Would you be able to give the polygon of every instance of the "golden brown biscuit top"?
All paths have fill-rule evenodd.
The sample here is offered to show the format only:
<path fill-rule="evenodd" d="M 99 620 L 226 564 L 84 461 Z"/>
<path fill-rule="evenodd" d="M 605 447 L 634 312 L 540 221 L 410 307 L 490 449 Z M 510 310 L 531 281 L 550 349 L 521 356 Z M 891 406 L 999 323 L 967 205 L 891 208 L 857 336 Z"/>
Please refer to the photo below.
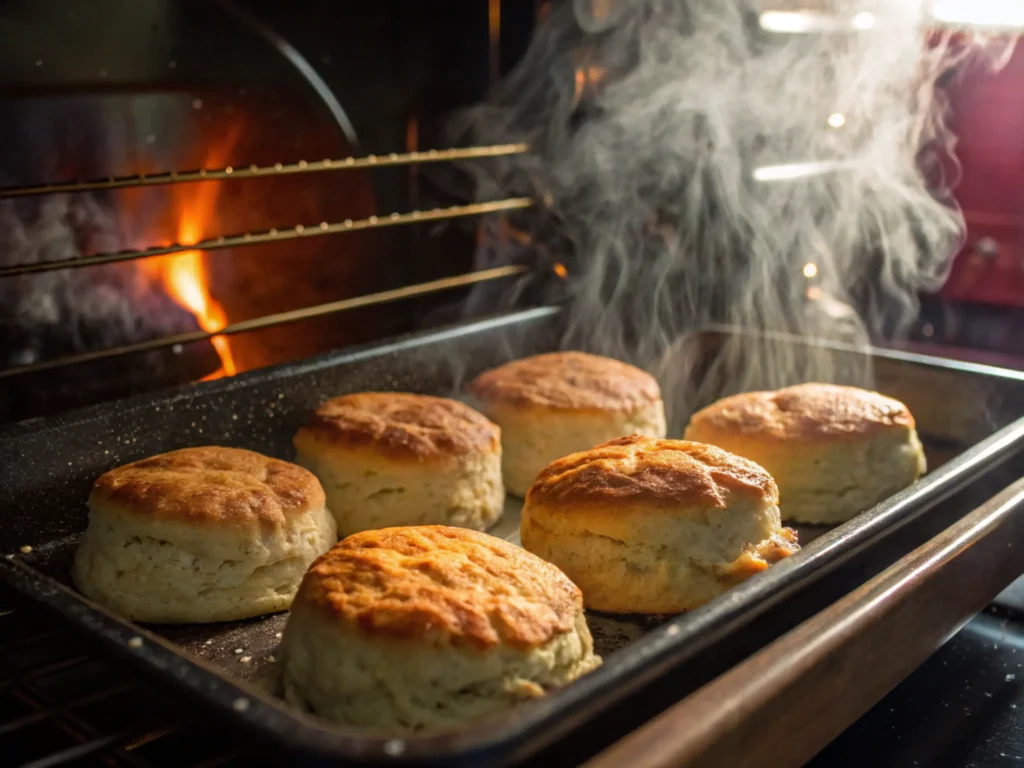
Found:
<path fill-rule="evenodd" d="M 336 620 L 358 626 L 368 634 L 396 639 L 487 649 L 502 644 L 522 649 L 534 648 L 571 629 L 582 607 L 581 591 L 556 567 L 508 542 L 480 532 L 448 526 L 415 526 L 366 531 L 349 536 L 315 561 L 303 581 L 295 602 L 321 610 Z"/>
<path fill-rule="evenodd" d="M 308 470 L 293 464 L 242 449 L 212 446 L 182 449 L 144 459 L 109 471 L 98 478 L 94 484 L 90 501 L 110 505 L 125 513 L 156 519 L 205 526 L 241 527 L 255 525 L 265 529 L 276 529 L 285 524 L 287 518 L 326 504 L 324 492 L 317 478 Z"/>
<path fill-rule="evenodd" d="M 892 430 L 914 429 L 915 421 L 904 403 L 877 393 L 853 387 L 813 383 L 808 383 L 773 391 L 744 393 L 722 399 L 693 415 L 686 433 L 696 436 L 705 435 L 707 430 L 732 434 L 785 440 L 790 439 L 841 439 Z"/>
<path fill-rule="evenodd" d="M 480 399 L 492 404 L 535 406 L 564 410 L 595 409 L 621 411 L 631 411 L 661 399 L 659 386 L 652 376 L 636 367 L 613 359 L 579 352 L 559 352 L 530 357 L 510 362 L 480 375 L 470 385 L 471 392 Z"/>
<path fill-rule="evenodd" d="M 406 393 L 364 392 L 331 399 L 319 407 L 295 437 L 295 445 L 300 448 L 309 441 L 318 441 L 345 448 L 369 447 L 378 452 L 396 457 L 421 459 L 451 455 L 461 455 L 481 450 L 492 451 L 499 449 L 501 429 L 481 414 L 463 403 L 451 399 Z"/>
<path fill-rule="evenodd" d="M 620 502 L 641 503 L 648 509 L 678 510 L 682 507 L 725 509 L 731 496 L 745 496 L 765 505 L 778 504 L 778 488 L 770 474 L 755 463 L 710 445 L 680 440 L 655 439 L 634 434 L 608 442 L 590 450 L 569 455 L 550 464 L 542 471 L 526 496 L 526 504 L 541 503 L 585 510 L 597 503 Z"/>

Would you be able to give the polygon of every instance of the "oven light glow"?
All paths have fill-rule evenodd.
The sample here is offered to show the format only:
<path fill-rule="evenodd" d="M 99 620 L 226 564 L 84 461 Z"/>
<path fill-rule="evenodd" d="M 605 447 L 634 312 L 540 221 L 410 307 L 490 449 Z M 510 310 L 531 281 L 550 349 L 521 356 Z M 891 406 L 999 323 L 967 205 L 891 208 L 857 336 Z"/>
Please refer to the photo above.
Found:
<path fill-rule="evenodd" d="M 1019 0 L 933 0 L 932 15 L 934 19 L 943 23 L 976 26 L 1005 27 L 1024 27 L 1024 3 Z"/>
<path fill-rule="evenodd" d="M 876 26 L 876 16 L 869 12 L 860 12 L 851 17 L 831 15 L 809 10 L 799 11 L 766 11 L 760 14 L 759 23 L 763 30 L 779 33 L 800 34 L 824 32 L 841 32 L 870 30 Z"/>
<path fill-rule="evenodd" d="M 818 272 L 817 264 L 813 263 L 806 263 L 803 268 L 803 274 L 806 278 L 811 279 L 817 276 Z"/>
<path fill-rule="evenodd" d="M 762 28 L 768 31 L 784 33 L 804 33 L 813 31 L 818 15 L 808 12 L 767 11 L 760 15 L 760 24 Z"/>
<path fill-rule="evenodd" d="M 829 116 L 828 123 L 831 127 L 838 129 L 846 125 L 846 117 L 841 113 L 836 112 Z"/>
<path fill-rule="evenodd" d="M 779 165 L 765 166 L 753 170 L 753 178 L 758 181 L 763 182 L 792 180 L 820 175 L 840 169 L 841 165 L 835 162 L 802 162 Z"/>
<path fill-rule="evenodd" d="M 852 25 L 855 29 L 862 30 L 868 30 L 874 28 L 876 24 L 876 19 L 875 15 L 869 12 L 862 12 L 855 15 L 852 20 Z"/>

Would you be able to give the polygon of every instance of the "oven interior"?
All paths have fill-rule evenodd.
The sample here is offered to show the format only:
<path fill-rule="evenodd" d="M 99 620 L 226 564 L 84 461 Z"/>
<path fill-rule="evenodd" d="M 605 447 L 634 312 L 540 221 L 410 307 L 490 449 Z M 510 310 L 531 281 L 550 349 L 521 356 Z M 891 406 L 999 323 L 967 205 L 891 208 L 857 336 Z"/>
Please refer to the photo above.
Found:
<path fill-rule="evenodd" d="M 524 147 L 470 147 L 454 116 L 476 101 L 525 48 L 538 9 L 531 3 L 460 0 L 437 7 L 397 2 L 304 2 L 295 7 L 259 0 L 103 0 L 83 6 L 58 0 L 14 0 L 0 14 L 1 138 L 6 149 L 0 171 L 0 424 L 292 360 L 454 319 L 469 287 L 489 279 L 522 290 L 523 266 L 472 274 L 480 218 L 529 203 L 497 199 L 480 206 L 472 197 L 471 165 Z"/>
<path fill-rule="evenodd" d="M 55 0 L 10 0 L 0 12 L 0 99 L 0 133 L 6 150 L 0 174 L 0 424 L 292 361 L 468 316 L 460 304 L 471 284 L 480 217 L 526 203 L 499 199 L 495 208 L 472 208 L 471 180 L 460 164 L 518 148 L 482 148 L 481 157 L 445 152 L 466 147 L 449 120 L 458 109 L 475 102 L 519 57 L 546 2 L 458 0 L 441 4 L 306 1 L 296 6 L 263 0 L 96 0 L 86 5 Z M 115 664 L 95 660 L 92 650 L 13 602 L 0 607 L 0 753 L 38 757 L 40 765 L 260 765 L 240 741 L 221 739 L 221 727 Z M 930 371 L 915 378 L 880 365 L 880 388 L 915 405 L 933 468 L 990 432 L 1012 411 L 1012 396 L 999 387 Z M 260 634 L 258 654 L 248 625 L 223 634 L 173 638 L 236 675 L 255 675 L 271 649 L 274 632 Z M 64 536 L 44 543 L 24 518 L 3 535 L 10 546 L 42 543 L 39 565 L 61 578 L 84 510 L 56 506 Z M 524 264 L 481 277 L 530 295 Z M 208 249 L 142 256 L 138 252 L 222 237 Z M 98 255 L 102 265 L 56 269 L 54 262 Z M 84 477 L 55 480 L 47 494 L 83 485 Z M 226 348 L 215 332 L 241 323 Z M 124 444 L 103 461 L 131 455 L 134 447 Z M 169 172 L 195 181 L 157 183 Z M 978 406 L 950 410 L 951 401 Z M 63 190 L 36 188 L 62 181 Z M 547 271 L 531 281 L 558 279 Z"/>

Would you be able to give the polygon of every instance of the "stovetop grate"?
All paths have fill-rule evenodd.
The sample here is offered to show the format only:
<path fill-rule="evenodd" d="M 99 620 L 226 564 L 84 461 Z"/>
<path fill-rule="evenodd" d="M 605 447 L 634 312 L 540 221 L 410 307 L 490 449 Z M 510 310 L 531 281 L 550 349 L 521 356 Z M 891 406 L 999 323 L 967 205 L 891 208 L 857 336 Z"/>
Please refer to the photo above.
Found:
<path fill-rule="evenodd" d="M 106 662 L 35 611 L 15 608 L 9 596 L 0 593 L 0 755 L 5 766 L 104 766 L 144 768 L 211 768 L 267 765 L 221 725 L 210 722 L 132 673 L 127 667 Z"/>

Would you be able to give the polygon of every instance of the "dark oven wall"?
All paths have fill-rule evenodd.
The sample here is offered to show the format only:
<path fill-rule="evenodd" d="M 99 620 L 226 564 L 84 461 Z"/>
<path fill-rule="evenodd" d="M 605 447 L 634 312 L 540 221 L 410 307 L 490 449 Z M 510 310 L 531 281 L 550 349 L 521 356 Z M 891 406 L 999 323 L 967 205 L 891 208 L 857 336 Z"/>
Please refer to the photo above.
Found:
<path fill-rule="evenodd" d="M 475 102 L 524 49 L 535 17 L 534 3 L 464 0 L 436 3 L 368 0 L 280 2 L 265 0 L 9 0 L 0 9 L 0 187 L 173 170 L 257 166 L 448 147 L 461 140 L 451 129 L 452 114 Z M 230 323 L 462 273 L 471 269 L 475 219 L 382 228 L 271 244 L 0 278 L 0 367 L 17 366 L 207 327 L 195 300 Z M 328 172 L 294 176 L 0 199 L 0 268 L 232 234 L 376 216 L 465 202 L 470 184 L 454 168 L 437 165 Z M 206 342 L 0 380 L 0 421 L 10 421 L 225 373 L 224 350 Z M 233 369 L 252 369 L 421 327 L 462 294 L 457 291 L 334 315 L 230 338 Z"/>

